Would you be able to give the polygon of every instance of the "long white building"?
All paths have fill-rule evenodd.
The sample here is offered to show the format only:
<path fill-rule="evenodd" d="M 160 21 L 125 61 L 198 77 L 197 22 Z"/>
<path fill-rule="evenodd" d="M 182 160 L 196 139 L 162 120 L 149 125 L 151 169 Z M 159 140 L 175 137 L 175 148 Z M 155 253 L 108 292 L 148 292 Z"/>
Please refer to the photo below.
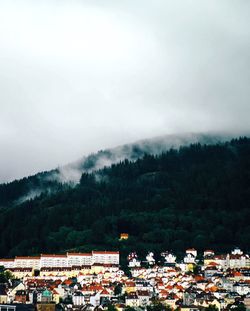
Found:
<path fill-rule="evenodd" d="M 32 257 L 29 256 L 23 257 L 18 256 L 12 259 L 0 259 L 0 266 L 4 266 L 6 269 L 21 268 L 30 268 L 39 270 L 42 268 L 68 268 L 84 266 L 91 266 L 96 264 L 111 265 L 119 265 L 119 252 L 115 251 L 93 251 L 90 253 L 68 253 L 63 255 L 57 254 L 41 254 L 40 256 Z"/>

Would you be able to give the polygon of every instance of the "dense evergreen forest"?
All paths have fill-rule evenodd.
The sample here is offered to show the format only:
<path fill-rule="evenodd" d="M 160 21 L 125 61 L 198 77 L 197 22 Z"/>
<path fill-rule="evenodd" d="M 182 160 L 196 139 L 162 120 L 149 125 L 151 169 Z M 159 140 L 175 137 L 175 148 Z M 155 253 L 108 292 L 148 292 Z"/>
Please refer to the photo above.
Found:
<path fill-rule="evenodd" d="M 84 173 L 81 178 L 80 183 L 73 187 L 57 183 L 55 192 L 45 192 L 36 198 L 17 205 L 7 205 L 0 210 L 0 256 L 29 255 L 44 252 L 62 252 L 70 250 L 88 251 L 94 249 L 119 249 L 125 257 L 129 251 L 136 250 L 142 254 L 150 250 L 157 252 L 164 250 L 173 250 L 178 254 L 188 247 L 195 247 L 199 250 L 212 248 L 220 252 L 229 250 L 236 245 L 249 251 L 250 231 L 250 138 L 239 138 L 229 142 L 210 145 L 193 144 L 187 147 L 182 147 L 178 150 L 172 149 L 159 155 L 145 154 L 143 158 L 132 162 L 126 160 L 90 174 Z M 130 233 L 127 241 L 119 241 L 120 232 Z"/>
<path fill-rule="evenodd" d="M 123 145 L 110 149 L 101 150 L 96 153 L 93 153 L 67 165 L 58 168 L 53 170 L 38 173 L 32 176 L 27 177 L 4 184 L 0 184 L 0 209 L 24 202 L 25 200 L 33 198 L 46 191 L 50 193 L 56 192 L 62 187 L 61 183 L 67 184 L 66 187 L 71 183 L 71 185 L 79 181 L 81 174 L 85 172 L 90 173 L 102 168 L 127 159 L 133 161 L 143 157 L 145 153 L 157 155 L 167 151 L 171 148 L 178 148 L 181 146 L 187 146 L 192 143 L 213 144 L 231 139 L 231 136 L 225 134 L 215 133 L 212 134 L 192 133 L 179 135 L 167 135 L 139 141 L 129 144 Z"/>

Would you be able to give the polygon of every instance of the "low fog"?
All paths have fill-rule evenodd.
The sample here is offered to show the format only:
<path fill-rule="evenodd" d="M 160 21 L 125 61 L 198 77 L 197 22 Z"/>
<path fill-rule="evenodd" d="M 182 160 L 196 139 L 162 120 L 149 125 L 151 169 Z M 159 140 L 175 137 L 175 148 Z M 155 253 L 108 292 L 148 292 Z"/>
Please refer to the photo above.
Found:
<path fill-rule="evenodd" d="M 106 0 L 67 0 L 23 1 L 1 0 L 0 6 L 0 182 L 8 181 L 71 162 L 91 152 L 159 135 L 185 133 L 229 132 L 236 135 L 249 132 L 250 99 L 250 17 L 250 2 L 246 0 L 189 0 L 153 0 L 128 0 L 124 1 Z"/>

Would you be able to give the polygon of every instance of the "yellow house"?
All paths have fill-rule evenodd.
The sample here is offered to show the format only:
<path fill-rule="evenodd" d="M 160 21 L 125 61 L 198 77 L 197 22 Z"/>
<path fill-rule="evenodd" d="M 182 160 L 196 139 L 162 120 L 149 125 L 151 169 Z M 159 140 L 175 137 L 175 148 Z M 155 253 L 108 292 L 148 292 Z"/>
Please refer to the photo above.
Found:
<path fill-rule="evenodd" d="M 40 304 L 37 304 L 37 310 L 40 311 L 55 311 L 55 304 L 51 303 L 44 303 L 46 304 L 42 303 L 38 303 Z"/>
<path fill-rule="evenodd" d="M 115 304 L 115 308 L 119 311 L 124 311 L 124 310 L 126 306 L 125 304 Z"/>
<path fill-rule="evenodd" d="M 129 281 L 125 283 L 124 291 L 129 294 L 129 293 L 137 291 L 136 290 L 135 282 L 131 281 Z"/>
<path fill-rule="evenodd" d="M 193 272 L 194 270 L 194 268 L 195 264 L 190 263 L 188 264 L 187 265 L 187 271 Z"/>
<path fill-rule="evenodd" d="M 123 240 L 127 240 L 129 238 L 129 234 L 127 233 L 121 233 L 120 236 L 120 241 Z"/>
<path fill-rule="evenodd" d="M 59 305 L 61 296 L 56 289 L 54 289 L 52 293 L 53 295 L 53 300 L 57 305 L 58 303 Z"/>
<path fill-rule="evenodd" d="M 99 264 L 95 264 L 91 266 L 91 268 L 90 273 L 93 274 L 99 274 L 101 272 L 103 273 L 105 270 L 106 269 L 103 265 Z"/>
<path fill-rule="evenodd" d="M 91 270 L 91 266 L 82 266 L 81 269 L 80 273 L 82 273 L 84 275 L 90 274 Z"/>
<path fill-rule="evenodd" d="M 21 279 L 25 277 L 32 277 L 33 275 L 33 273 L 32 268 L 14 268 L 9 270 L 16 279 Z"/>
<path fill-rule="evenodd" d="M 134 291 L 132 294 L 132 292 L 125 298 L 125 302 L 126 306 L 133 307 L 139 307 L 140 301 L 138 297 Z"/>
<path fill-rule="evenodd" d="M 79 271 L 72 270 L 71 268 L 61 268 L 57 267 L 59 268 L 42 268 L 40 272 L 40 276 L 44 277 L 53 276 L 66 276 L 68 278 L 78 275 Z"/>

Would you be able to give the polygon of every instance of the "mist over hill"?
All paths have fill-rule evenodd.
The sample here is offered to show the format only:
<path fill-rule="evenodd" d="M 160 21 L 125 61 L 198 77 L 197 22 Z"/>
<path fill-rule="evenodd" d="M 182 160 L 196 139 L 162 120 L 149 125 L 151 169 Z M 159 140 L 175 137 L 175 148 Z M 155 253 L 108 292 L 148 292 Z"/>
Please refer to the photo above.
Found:
<path fill-rule="evenodd" d="M 80 180 L 82 173 L 86 172 L 89 173 L 122 161 L 126 159 L 134 161 L 146 154 L 158 155 L 172 148 L 178 148 L 181 146 L 186 146 L 192 143 L 212 144 L 225 141 L 233 137 L 233 134 L 223 133 L 203 133 L 184 133 L 186 134 L 160 136 L 155 138 L 138 141 L 134 143 L 118 146 L 116 148 L 101 150 L 99 152 L 91 154 L 71 163 L 54 169 L 50 171 L 37 173 L 38 174 L 8 183 L 0 184 L 0 209 L 10 205 L 23 203 L 24 201 L 35 198 L 45 192 L 48 193 L 54 193 L 63 187 L 74 187 Z"/>
<path fill-rule="evenodd" d="M 181 146 L 186 146 L 193 143 L 212 144 L 230 139 L 233 135 L 225 134 L 214 134 L 187 133 L 180 135 L 169 135 L 157 137 L 150 139 L 141 140 L 131 144 L 122 145 L 111 149 L 102 150 L 95 154 L 92 154 L 68 165 L 59 168 L 58 171 L 57 180 L 64 182 L 79 182 L 81 176 L 83 172 L 92 172 L 103 168 L 127 159 L 131 161 L 134 161 L 146 154 L 158 155 L 172 148 L 178 148 Z"/>

